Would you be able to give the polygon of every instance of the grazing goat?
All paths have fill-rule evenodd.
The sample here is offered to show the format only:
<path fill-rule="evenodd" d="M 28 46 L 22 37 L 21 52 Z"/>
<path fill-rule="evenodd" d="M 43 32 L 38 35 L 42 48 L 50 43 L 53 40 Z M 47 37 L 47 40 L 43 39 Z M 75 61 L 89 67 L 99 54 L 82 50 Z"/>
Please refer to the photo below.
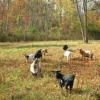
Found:
<path fill-rule="evenodd" d="M 35 59 L 31 65 L 30 66 L 30 71 L 31 71 L 33 76 L 37 76 L 37 75 L 41 74 L 41 67 L 40 63 L 38 59 Z"/>
<path fill-rule="evenodd" d="M 62 71 L 57 71 L 59 70 L 55 71 L 51 71 L 53 72 L 55 76 L 58 81 L 61 88 L 65 87 L 67 91 L 69 88 L 70 94 L 72 90 L 75 77 L 75 75 L 73 74 L 69 74 L 65 75 L 60 72 Z"/>
<path fill-rule="evenodd" d="M 26 57 L 27 62 L 30 61 L 32 61 L 37 58 L 38 59 L 42 58 L 42 51 L 41 50 L 43 49 L 41 49 L 37 50 L 35 53 L 29 54 L 25 54 L 25 59 Z"/>
<path fill-rule="evenodd" d="M 91 51 L 87 50 L 79 49 L 80 54 L 82 55 L 82 59 L 85 59 L 85 57 L 90 58 L 92 61 L 93 57 L 93 53 Z"/>

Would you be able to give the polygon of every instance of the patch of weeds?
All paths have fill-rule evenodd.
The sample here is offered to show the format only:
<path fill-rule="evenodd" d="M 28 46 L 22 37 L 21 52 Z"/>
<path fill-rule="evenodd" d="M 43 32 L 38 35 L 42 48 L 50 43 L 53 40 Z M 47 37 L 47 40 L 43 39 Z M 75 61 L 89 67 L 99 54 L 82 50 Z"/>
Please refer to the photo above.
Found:
<path fill-rule="evenodd" d="M 96 100 L 100 100 L 100 85 L 96 85 L 94 88 L 93 90 L 92 88 L 91 95 L 92 96 L 94 96 L 98 99 Z"/>

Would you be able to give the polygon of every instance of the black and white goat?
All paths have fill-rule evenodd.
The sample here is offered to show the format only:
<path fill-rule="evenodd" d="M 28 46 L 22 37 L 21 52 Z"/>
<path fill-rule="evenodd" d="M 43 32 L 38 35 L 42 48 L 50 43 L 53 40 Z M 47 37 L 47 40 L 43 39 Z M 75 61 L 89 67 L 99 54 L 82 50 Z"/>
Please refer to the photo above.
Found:
<path fill-rule="evenodd" d="M 29 54 L 25 54 L 25 59 L 26 57 L 27 62 L 30 61 L 32 61 L 37 58 L 38 59 L 39 59 L 46 55 L 47 52 L 48 54 L 48 50 L 46 49 L 40 49 L 38 50 L 34 53 Z"/>
<path fill-rule="evenodd" d="M 59 70 L 55 71 L 51 71 L 53 72 L 55 76 L 58 81 L 61 88 L 65 87 L 65 89 L 70 91 L 70 94 L 72 90 L 75 77 L 75 75 L 73 74 L 69 74 L 65 75 L 60 72 L 62 71 L 57 71 Z"/>
<path fill-rule="evenodd" d="M 39 60 L 40 59 L 35 59 L 31 65 L 30 66 L 30 71 L 31 71 L 33 76 L 36 76 L 41 74 L 41 66 Z"/>
<path fill-rule="evenodd" d="M 42 51 L 41 50 L 43 49 L 40 49 L 38 50 L 34 53 L 29 54 L 25 54 L 25 57 L 28 63 L 28 61 L 33 61 L 33 60 L 42 58 Z"/>
<path fill-rule="evenodd" d="M 69 49 L 68 45 L 64 45 L 63 47 L 64 53 L 64 57 L 67 57 L 67 61 L 71 59 L 72 54 L 73 50 Z"/>

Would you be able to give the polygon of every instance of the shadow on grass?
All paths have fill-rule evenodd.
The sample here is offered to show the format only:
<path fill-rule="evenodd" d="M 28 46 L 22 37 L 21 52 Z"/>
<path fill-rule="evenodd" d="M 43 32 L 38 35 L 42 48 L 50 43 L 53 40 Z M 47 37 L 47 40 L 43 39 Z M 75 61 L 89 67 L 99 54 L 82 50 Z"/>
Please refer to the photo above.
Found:
<path fill-rule="evenodd" d="M 83 96 L 88 96 L 90 92 L 91 91 L 83 90 L 78 88 L 74 88 L 72 91 L 71 95 L 69 92 L 70 91 L 65 91 L 61 90 L 61 94 L 66 97 L 72 97 L 72 95 Z"/>

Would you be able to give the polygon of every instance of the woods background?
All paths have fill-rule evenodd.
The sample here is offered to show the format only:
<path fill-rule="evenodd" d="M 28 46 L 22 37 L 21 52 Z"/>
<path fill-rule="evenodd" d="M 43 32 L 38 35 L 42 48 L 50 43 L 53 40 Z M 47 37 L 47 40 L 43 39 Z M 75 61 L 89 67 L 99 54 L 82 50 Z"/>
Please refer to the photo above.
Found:
<path fill-rule="evenodd" d="M 7 41 L 23 41 L 42 40 L 71 40 L 82 39 L 82 36 L 80 22 L 77 9 L 77 2 L 74 0 L 0 0 L 0 41 L 4 42 Z M 94 39 L 99 40 L 100 38 L 100 2 L 94 2 L 94 4 L 91 8 L 91 3 L 90 6 L 89 10 L 87 10 L 87 35 L 89 39 Z M 91 2 L 94 0 L 87 0 L 87 2 Z M 78 0 L 80 1 L 82 0 Z M 96 0 L 98 1 L 100 0 Z"/>

